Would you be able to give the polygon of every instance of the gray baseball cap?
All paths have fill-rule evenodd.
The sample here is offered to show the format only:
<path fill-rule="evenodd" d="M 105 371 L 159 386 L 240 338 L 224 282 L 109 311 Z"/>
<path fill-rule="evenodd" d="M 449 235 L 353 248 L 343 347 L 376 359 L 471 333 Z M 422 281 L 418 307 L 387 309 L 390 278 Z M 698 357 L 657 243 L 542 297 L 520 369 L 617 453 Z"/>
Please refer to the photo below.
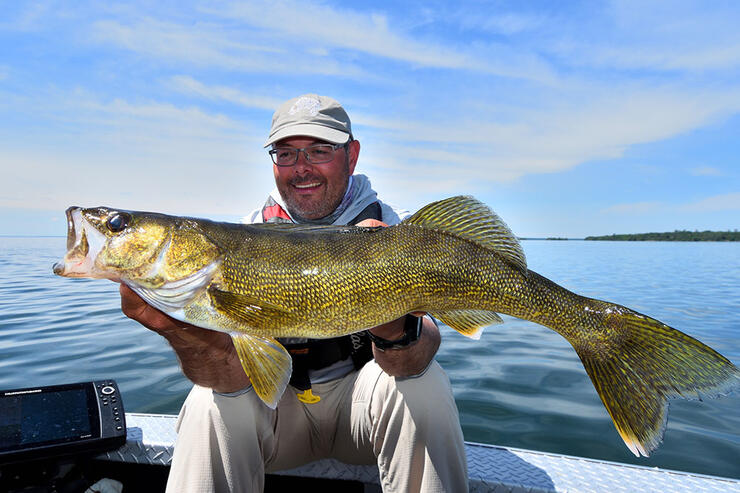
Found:
<path fill-rule="evenodd" d="M 274 113 L 269 137 L 264 146 L 267 147 L 284 138 L 296 136 L 309 136 L 335 144 L 347 143 L 351 135 L 351 123 L 348 115 L 340 103 L 329 97 L 312 94 L 306 94 L 290 100 L 282 104 Z"/>

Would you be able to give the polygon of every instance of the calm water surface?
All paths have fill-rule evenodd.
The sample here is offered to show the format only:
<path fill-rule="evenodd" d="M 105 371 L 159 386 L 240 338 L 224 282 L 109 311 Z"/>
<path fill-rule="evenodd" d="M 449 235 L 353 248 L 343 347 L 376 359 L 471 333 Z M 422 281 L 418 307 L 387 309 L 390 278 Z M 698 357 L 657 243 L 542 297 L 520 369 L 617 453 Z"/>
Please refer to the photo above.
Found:
<path fill-rule="evenodd" d="M 636 459 L 622 443 L 573 349 L 559 335 L 543 327 L 506 316 L 505 324 L 486 329 L 480 341 L 469 340 L 443 327 L 443 343 L 437 359 L 451 377 L 466 440 L 724 476 L 740 478 L 740 395 L 705 401 L 672 401 L 664 443 L 650 458 Z M 112 377 L 118 379 L 128 411 L 177 413 L 191 385 L 180 373 L 176 359 L 164 339 L 121 315 L 116 283 L 104 281 L 62 279 L 51 274 L 51 267 L 65 252 L 65 238 L 0 238 L 0 388 L 53 384 Z M 523 241 L 530 268 L 580 294 L 620 303 L 659 319 L 707 343 L 734 362 L 740 364 L 740 244 L 718 243 Z"/>

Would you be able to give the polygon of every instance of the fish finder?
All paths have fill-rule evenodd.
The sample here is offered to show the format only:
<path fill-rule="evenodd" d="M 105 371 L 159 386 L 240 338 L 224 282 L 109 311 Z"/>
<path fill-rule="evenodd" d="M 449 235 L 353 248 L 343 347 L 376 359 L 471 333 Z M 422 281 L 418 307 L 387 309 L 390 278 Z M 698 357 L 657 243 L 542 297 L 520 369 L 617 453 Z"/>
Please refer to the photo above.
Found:
<path fill-rule="evenodd" d="M 31 460 L 44 459 L 73 454 L 97 453 L 117 448 L 126 442 L 125 414 L 119 390 L 114 380 L 106 380 L 0 391 L 0 465 Z"/>

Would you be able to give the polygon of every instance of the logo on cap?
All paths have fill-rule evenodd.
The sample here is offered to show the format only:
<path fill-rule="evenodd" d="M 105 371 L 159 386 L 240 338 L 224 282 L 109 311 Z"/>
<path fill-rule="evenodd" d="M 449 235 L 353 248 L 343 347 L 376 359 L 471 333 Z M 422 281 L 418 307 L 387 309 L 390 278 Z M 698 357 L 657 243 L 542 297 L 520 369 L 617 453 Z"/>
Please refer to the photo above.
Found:
<path fill-rule="evenodd" d="M 318 99 L 307 97 L 300 97 L 294 104 L 289 111 L 289 115 L 294 115 L 297 113 L 302 112 L 309 115 L 313 117 L 319 113 L 320 106 L 320 102 Z"/>

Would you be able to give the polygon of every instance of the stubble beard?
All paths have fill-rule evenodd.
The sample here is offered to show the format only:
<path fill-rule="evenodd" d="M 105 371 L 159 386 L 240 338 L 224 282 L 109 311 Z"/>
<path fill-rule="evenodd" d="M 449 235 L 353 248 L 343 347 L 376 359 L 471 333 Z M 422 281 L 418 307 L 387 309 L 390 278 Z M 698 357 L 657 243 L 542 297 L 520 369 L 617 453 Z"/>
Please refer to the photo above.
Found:
<path fill-rule="evenodd" d="M 343 171 L 344 176 L 340 182 L 344 184 L 339 187 L 330 187 L 328 182 L 324 182 L 326 187 L 325 192 L 325 199 L 317 198 L 316 203 L 306 203 L 296 199 L 298 195 L 293 193 L 292 187 L 297 184 L 301 184 L 310 183 L 314 181 L 324 181 L 314 177 L 291 180 L 287 185 L 287 190 L 282 190 L 278 187 L 280 193 L 291 215 L 295 218 L 301 220 L 315 220 L 323 218 L 334 212 L 341 202 L 346 192 L 349 181 L 349 163 L 346 161 Z"/>

